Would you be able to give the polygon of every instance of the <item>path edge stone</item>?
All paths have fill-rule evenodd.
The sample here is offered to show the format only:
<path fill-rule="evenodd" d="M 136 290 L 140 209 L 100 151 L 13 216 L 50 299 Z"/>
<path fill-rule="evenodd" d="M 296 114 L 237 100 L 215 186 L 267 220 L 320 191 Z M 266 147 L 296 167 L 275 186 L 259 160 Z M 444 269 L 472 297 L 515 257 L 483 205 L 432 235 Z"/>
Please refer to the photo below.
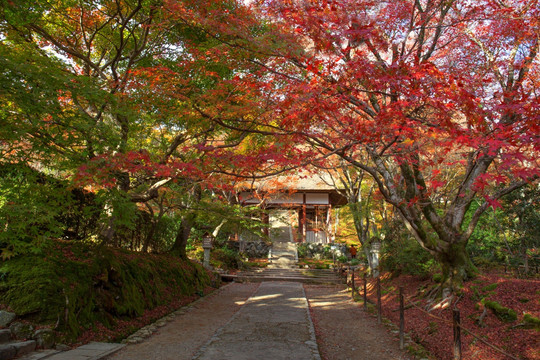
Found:
<path fill-rule="evenodd" d="M 305 290 L 304 284 L 302 284 L 301 289 L 302 287 L 302 291 L 306 305 L 306 315 L 308 320 L 309 328 L 312 344 L 308 344 L 312 350 L 313 355 L 314 359 L 318 360 L 322 360 L 321 359 L 318 343 L 316 338 L 316 334 L 315 329 L 310 312 L 310 306 Z"/>

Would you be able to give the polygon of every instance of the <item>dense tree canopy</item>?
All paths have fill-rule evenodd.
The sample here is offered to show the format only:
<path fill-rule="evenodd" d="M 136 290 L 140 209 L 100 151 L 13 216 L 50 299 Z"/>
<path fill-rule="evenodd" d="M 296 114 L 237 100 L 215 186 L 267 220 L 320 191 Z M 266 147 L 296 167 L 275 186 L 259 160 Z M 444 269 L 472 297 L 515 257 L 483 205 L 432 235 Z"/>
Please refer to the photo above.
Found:
<path fill-rule="evenodd" d="M 270 132 L 281 129 L 306 145 L 340 157 L 371 175 L 385 199 L 396 208 L 406 226 L 416 239 L 444 265 L 446 278 L 455 285 L 473 272 L 465 247 L 483 212 L 490 206 L 497 207 L 502 196 L 538 178 L 539 122 L 538 92 L 539 70 L 538 1 L 491 2 L 439 1 L 399 1 L 395 2 L 349 1 L 295 2 L 275 0 L 259 2 L 259 12 L 272 23 L 275 38 L 255 41 L 251 46 L 252 52 L 271 55 L 260 67 L 268 70 L 273 87 L 269 93 L 276 110 L 259 124 Z M 477 199 L 483 200 L 470 217 L 465 216 Z M 371 162 L 361 161 L 366 153 Z M 262 87 L 269 79 L 261 79 Z M 238 32 L 237 37 L 249 38 Z"/>
<path fill-rule="evenodd" d="M 465 248 L 482 214 L 490 207 L 499 208 L 499 198 L 539 178 L 538 154 L 540 149 L 539 66 L 540 9 L 536 0 L 494 1 L 403 0 L 390 2 L 360 0 L 312 1 L 264 0 L 247 5 L 240 1 L 140 0 L 52 0 L 41 2 L 3 0 L 0 27 L 0 106 L 2 164 L 27 164 L 37 171 L 68 179 L 71 186 L 84 187 L 99 196 L 100 237 L 113 244 L 133 227 L 126 215 L 144 207 L 157 224 L 165 213 L 178 211 L 175 248 L 181 256 L 203 199 L 230 198 L 235 180 L 275 173 L 310 162 L 326 168 L 335 156 L 371 176 L 385 202 L 392 205 L 414 238 L 443 265 L 449 285 L 454 286 L 474 272 Z M 157 231 L 150 225 L 147 240 Z"/>

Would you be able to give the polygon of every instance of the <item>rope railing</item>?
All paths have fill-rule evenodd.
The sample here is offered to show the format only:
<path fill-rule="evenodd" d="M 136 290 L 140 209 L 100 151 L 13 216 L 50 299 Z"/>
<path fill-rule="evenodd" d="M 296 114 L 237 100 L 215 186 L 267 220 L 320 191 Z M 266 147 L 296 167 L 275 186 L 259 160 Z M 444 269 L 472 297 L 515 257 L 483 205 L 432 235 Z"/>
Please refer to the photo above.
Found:
<path fill-rule="evenodd" d="M 382 307 L 380 297 L 383 290 L 385 291 L 385 296 L 397 295 L 400 302 L 400 348 L 403 349 L 404 315 L 405 306 L 413 307 L 417 309 L 422 313 L 430 317 L 450 325 L 454 327 L 454 359 L 461 359 L 461 343 L 459 331 L 456 336 L 456 329 L 462 330 L 495 351 L 513 360 L 520 360 L 520 359 L 508 353 L 496 345 L 492 344 L 461 324 L 459 320 L 459 309 L 454 308 L 454 315 L 452 321 L 433 314 L 418 306 L 412 297 L 406 297 L 403 293 L 403 287 L 395 288 L 383 288 L 380 284 L 380 278 L 377 278 L 375 285 L 371 284 L 371 288 L 375 287 L 377 294 L 377 316 L 379 324 L 382 313 Z M 363 293 L 364 303 L 364 308 L 367 308 L 367 303 L 369 300 L 367 293 L 367 280 L 365 272 L 363 277 L 364 285 Z M 354 270 L 353 268 L 351 280 L 352 289 L 351 293 L 354 299 L 354 294 L 359 292 L 355 287 Z M 455 313 L 457 310 L 457 320 Z M 458 348 L 455 344 L 459 344 Z"/>

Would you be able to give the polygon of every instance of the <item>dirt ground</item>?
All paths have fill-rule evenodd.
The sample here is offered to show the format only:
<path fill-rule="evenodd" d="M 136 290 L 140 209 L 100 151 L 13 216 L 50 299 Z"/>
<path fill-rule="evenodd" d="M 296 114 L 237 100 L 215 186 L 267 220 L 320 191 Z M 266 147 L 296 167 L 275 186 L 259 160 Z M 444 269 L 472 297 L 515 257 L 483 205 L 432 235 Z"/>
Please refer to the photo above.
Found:
<path fill-rule="evenodd" d="M 303 285 L 309 302 L 311 315 L 315 328 L 320 353 L 323 360 L 363 359 L 378 360 L 388 359 L 397 360 L 413 359 L 404 352 L 399 350 L 398 338 L 392 334 L 382 325 L 378 325 L 375 318 L 366 313 L 358 304 L 353 302 L 350 295 L 343 286 Z"/>

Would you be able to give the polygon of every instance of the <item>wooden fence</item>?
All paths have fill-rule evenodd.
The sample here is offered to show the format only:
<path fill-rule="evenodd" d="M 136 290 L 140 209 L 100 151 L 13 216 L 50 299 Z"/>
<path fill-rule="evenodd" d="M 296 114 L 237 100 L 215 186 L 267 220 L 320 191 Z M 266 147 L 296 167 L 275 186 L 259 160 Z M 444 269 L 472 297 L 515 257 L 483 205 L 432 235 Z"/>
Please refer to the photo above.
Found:
<path fill-rule="evenodd" d="M 440 317 L 428 312 L 419 306 L 413 301 L 405 296 L 403 287 L 401 285 L 398 290 L 399 304 L 399 343 L 400 349 L 404 348 L 405 307 L 413 307 L 419 310 L 426 315 L 447 324 L 453 328 L 453 337 L 452 341 L 453 355 L 454 360 L 462 360 L 461 332 L 466 332 L 487 346 L 513 360 L 520 360 L 520 359 L 506 352 L 497 346 L 490 343 L 480 336 L 462 326 L 460 318 L 460 311 L 456 306 L 452 311 L 452 321 Z M 382 322 L 382 307 L 381 294 L 383 290 L 381 285 L 380 278 L 373 279 L 376 290 L 376 299 L 377 321 L 380 325 Z M 351 296 L 359 295 L 359 290 L 355 284 L 355 268 L 350 268 L 347 272 L 347 278 L 351 277 Z M 363 287 L 362 291 L 364 309 L 367 309 L 368 302 L 373 303 L 369 300 L 367 292 L 368 282 L 365 272 L 363 275 Z M 386 294 L 391 294 L 397 290 L 386 289 Z"/>

